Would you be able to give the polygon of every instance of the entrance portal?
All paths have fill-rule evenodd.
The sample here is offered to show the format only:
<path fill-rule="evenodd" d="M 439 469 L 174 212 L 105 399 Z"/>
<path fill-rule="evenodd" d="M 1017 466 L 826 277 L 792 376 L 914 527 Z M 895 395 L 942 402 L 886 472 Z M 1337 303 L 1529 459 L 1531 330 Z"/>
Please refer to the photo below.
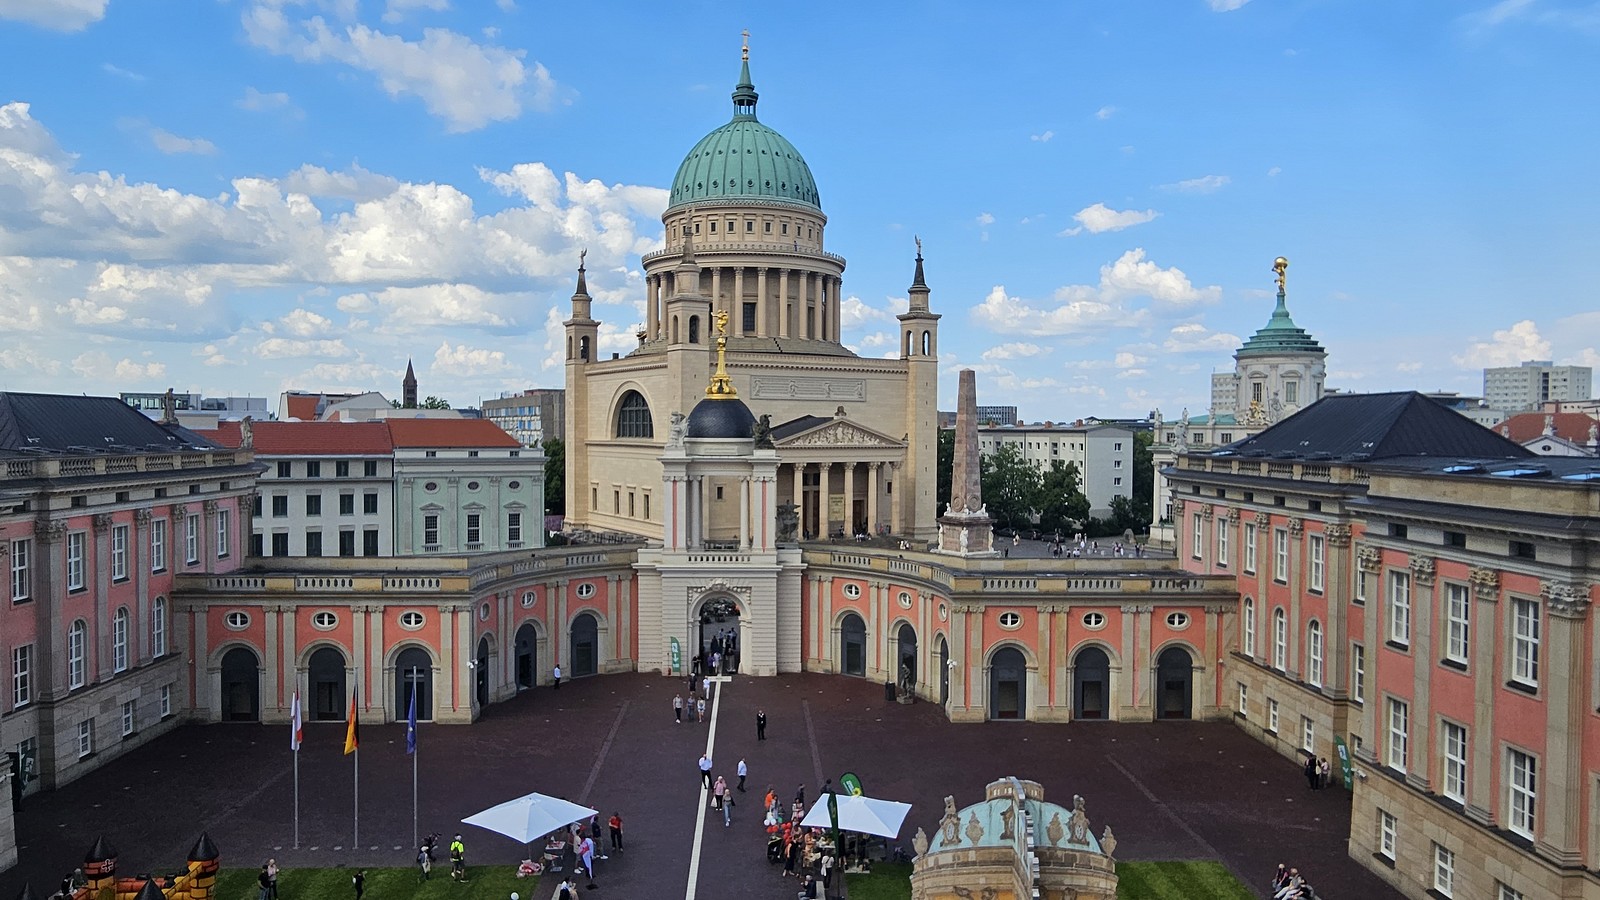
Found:
<path fill-rule="evenodd" d="M 224 654 L 221 661 L 220 683 L 221 715 L 223 721 L 246 722 L 259 722 L 259 689 L 260 665 L 257 656 L 250 648 L 236 647 Z"/>
<path fill-rule="evenodd" d="M 701 654 L 702 666 L 708 666 L 712 652 L 720 653 L 721 674 L 738 673 L 743 640 L 741 631 L 740 610 L 736 601 L 732 597 L 720 596 L 708 599 L 701 605 L 698 617 L 696 649 Z"/>
<path fill-rule="evenodd" d="M 848 613 L 840 624 L 840 651 L 839 660 L 841 674 L 865 677 L 866 629 L 864 621 L 854 613 Z"/>
<path fill-rule="evenodd" d="M 939 658 L 938 667 L 940 683 L 939 701 L 941 705 L 948 705 L 950 686 L 950 668 L 949 647 L 946 639 L 941 635 L 939 639 Z"/>
<path fill-rule="evenodd" d="M 1025 691 L 1026 662 L 1021 652 L 1014 647 L 1007 647 L 997 651 L 991 659 L 990 668 L 990 719 L 1025 719 L 1026 702 Z"/>
<path fill-rule="evenodd" d="M 313 652 L 308 661 L 308 678 L 313 707 L 313 719 L 317 721 L 345 721 L 349 696 L 346 684 L 346 661 L 342 651 L 332 647 L 324 646 Z"/>
<path fill-rule="evenodd" d="M 597 674 L 598 658 L 598 622 L 592 614 L 586 612 L 578 615 L 573 619 L 571 627 L 571 677 L 576 678 Z"/>
<path fill-rule="evenodd" d="M 918 679 L 918 657 L 917 638 L 915 630 L 909 623 L 903 623 L 897 631 L 898 666 L 897 675 L 902 689 L 910 691 L 914 689 Z"/>
<path fill-rule="evenodd" d="M 1108 719 L 1109 677 L 1109 660 L 1105 651 L 1098 647 L 1090 646 L 1079 651 L 1074 660 L 1073 708 L 1072 713 L 1074 719 Z"/>
<path fill-rule="evenodd" d="M 486 707 L 489 701 L 490 675 L 489 661 L 490 657 L 490 644 L 487 636 L 480 639 L 477 649 L 475 665 L 475 683 L 474 687 L 477 704 L 480 709 Z"/>
<path fill-rule="evenodd" d="M 394 721 L 402 722 L 408 719 L 412 694 L 416 695 L 416 716 L 419 721 L 432 721 L 432 694 L 433 660 L 425 649 L 415 646 L 404 649 L 396 658 L 395 669 L 396 681 Z"/>
<path fill-rule="evenodd" d="M 1181 646 L 1173 646 L 1163 651 L 1158 658 L 1157 677 L 1159 691 L 1158 716 L 1165 719 L 1189 719 L 1192 715 L 1192 677 L 1193 661 L 1189 653 Z"/>
<path fill-rule="evenodd" d="M 523 625 L 516 631 L 515 642 L 516 686 L 518 691 L 529 689 L 535 687 L 538 670 L 537 663 L 537 628 L 530 622 Z"/>

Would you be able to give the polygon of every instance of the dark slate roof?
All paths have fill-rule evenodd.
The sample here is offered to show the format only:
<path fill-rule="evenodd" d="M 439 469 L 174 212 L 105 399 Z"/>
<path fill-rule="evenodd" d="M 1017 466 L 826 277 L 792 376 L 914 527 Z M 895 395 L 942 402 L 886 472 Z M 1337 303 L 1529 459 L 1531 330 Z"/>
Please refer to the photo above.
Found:
<path fill-rule="evenodd" d="M 1533 455 L 1530 451 L 1415 391 L 1372 394 L 1340 394 L 1324 397 L 1301 411 L 1259 433 L 1216 450 L 1213 455 L 1312 460 L 1364 461 L 1418 456 L 1489 460 L 1522 459 Z"/>
<path fill-rule="evenodd" d="M 690 438 L 709 439 L 752 438 L 756 419 L 746 404 L 737 398 L 714 398 L 708 397 L 700 401 L 690 413 L 686 427 L 686 436 Z"/>
<path fill-rule="evenodd" d="M 174 451 L 187 447 L 209 448 L 214 446 L 193 432 L 177 426 L 162 426 L 115 397 L 101 397 L 0 392 L 0 452 L 95 453 Z"/>
<path fill-rule="evenodd" d="M 772 427 L 770 435 L 774 441 L 781 440 L 827 423 L 833 421 L 833 417 L 823 417 L 811 415 L 805 415 Z"/>

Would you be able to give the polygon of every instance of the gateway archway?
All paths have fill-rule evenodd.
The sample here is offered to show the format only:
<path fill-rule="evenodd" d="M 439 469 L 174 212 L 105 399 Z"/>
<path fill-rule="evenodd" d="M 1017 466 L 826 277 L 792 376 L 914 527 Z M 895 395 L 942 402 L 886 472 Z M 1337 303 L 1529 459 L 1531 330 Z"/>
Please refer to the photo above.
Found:
<path fill-rule="evenodd" d="M 1073 718 L 1077 720 L 1099 720 L 1109 718 L 1108 705 L 1110 693 L 1110 663 L 1107 655 L 1101 647 L 1092 646 L 1081 649 L 1074 658 L 1073 669 Z"/>
<path fill-rule="evenodd" d="M 990 695 L 989 718 L 1017 720 L 1026 718 L 1026 661 L 1021 651 L 1014 647 L 1007 646 L 995 652 L 990 663 Z"/>
<path fill-rule="evenodd" d="M 693 626 L 695 652 L 700 653 L 703 663 L 708 665 L 711 654 L 715 652 L 720 654 L 722 674 L 739 672 L 744 638 L 741 606 L 733 596 L 719 595 L 703 599 L 695 615 Z"/>
<path fill-rule="evenodd" d="M 1180 646 L 1172 646 L 1160 653 L 1157 663 L 1158 705 L 1157 717 L 1165 719 L 1188 719 L 1192 717 L 1192 693 L 1193 659 L 1187 650 Z"/>
<path fill-rule="evenodd" d="M 324 646 L 312 652 L 307 663 L 307 674 L 313 707 L 313 720 L 318 721 L 346 721 L 350 696 L 347 686 L 347 659 L 340 649 L 330 646 Z"/>
<path fill-rule="evenodd" d="M 243 646 L 232 648 L 223 655 L 220 665 L 221 701 L 221 717 L 223 721 L 244 722 L 259 722 L 259 698 L 260 662 L 253 650 Z"/>
<path fill-rule="evenodd" d="M 393 720 L 399 722 L 406 721 L 409 715 L 411 698 L 414 692 L 416 698 L 416 713 L 418 721 L 432 721 L 433 669 L 433 659 L 427 650 L 419 646 L 411 646 L 404 649 L 395 657 L 395 686 Z"/>
<path fill-rule="evenodd" d="M 530 689 L 535 686 L 538 672 L 537 657 L 538 636 L 536 627 L 531 621 L 520 626 L 515 635 L 516 687 L 518 691 Z"/>

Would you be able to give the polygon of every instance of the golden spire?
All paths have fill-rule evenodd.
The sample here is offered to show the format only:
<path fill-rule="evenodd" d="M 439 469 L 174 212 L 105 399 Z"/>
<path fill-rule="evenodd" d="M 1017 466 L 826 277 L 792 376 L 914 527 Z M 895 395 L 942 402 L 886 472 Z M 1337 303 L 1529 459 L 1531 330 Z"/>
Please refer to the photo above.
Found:
<path fill-rule="evenodd" d="M 741 57 L 742 61 L 748 61 L 749 55 L 749 47 L 748 40 L 750 33 L 747 28 L 741 32 L 742 40 L 742 46 Z"/>
<path fill-rule="evenodd" d="M 729 315 L 726 310 L 718 310 L 712 314 L 717 330 L 717 365 L 706 390 L 706 397 L 713 399 L 736 399 L 737 394 L 726 369 L 725 352 L 727 337 L 727 326 Z"/>
<path fill-rule="evenodd" d="M 1276 274 L 1276 282 L 1279 294 L 1285 293 L 1286 272 L 1289 262 L 1285 257 L 1280 256 L 1276 258 L 1273 266 L 1273 270 Z"/>

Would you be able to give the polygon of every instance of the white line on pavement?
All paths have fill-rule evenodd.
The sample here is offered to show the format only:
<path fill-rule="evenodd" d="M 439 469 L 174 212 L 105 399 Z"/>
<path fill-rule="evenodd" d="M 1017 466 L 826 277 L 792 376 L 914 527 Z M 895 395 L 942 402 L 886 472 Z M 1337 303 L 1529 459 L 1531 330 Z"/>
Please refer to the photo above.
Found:
<path fill-rule="evenodd" d="M 709 788 L 702 777 L 701 788 L 696 803 L 696 822 L 690 860 L 685 900 L 695 900 L 703 837 L 706 818 L 705 810 Z M 712 699 L 708 735 L 705 754 L 714 761 L 715 757 L 714 750 L 718 713 L 722 696 L 731 680 L 730 676 L 712 676 L 711 681 L 719 682 Z"/>

